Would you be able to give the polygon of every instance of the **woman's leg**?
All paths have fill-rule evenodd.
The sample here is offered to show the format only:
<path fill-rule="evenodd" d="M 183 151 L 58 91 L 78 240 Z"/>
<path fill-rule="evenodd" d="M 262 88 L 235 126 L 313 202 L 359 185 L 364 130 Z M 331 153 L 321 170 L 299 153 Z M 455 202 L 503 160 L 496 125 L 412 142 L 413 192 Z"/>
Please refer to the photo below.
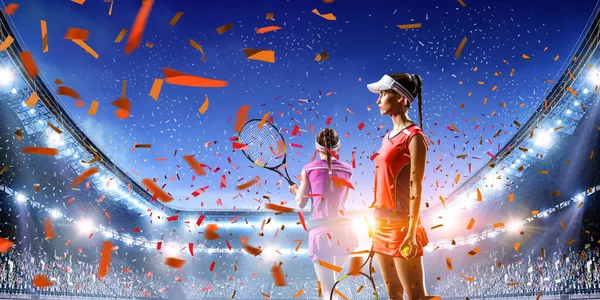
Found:
<path fill-rule="evenodd" d="M 422 257 L 416 257 L 409 260 L 398 258 L 394 258 L 396 268 L 402 285 L 409 300 L 420 300 L 429 299 L 426 295 L 424 280 L 424 275 L 422 261 Z"/>
<path fill-rule="evenodd" d="M 330 300 L 332 290 L 334 283 L 335 285 L 336 279 L 335 272 L 324 267 L 320 265 L 318 261 L 313 262 L 313 263 L 317 277 L 321 284 L 321 288 L 323 300 Z M 334 265 L 334 256 L 326 257 L 320 256 L 319 259 Z M 335 293 L 333 299 L 338 299 Z"/>
<path fill-rule="evenodd" d="M 390 300 L 403 300 L 403 287 L 401 282 L 394 262 L 394 258 L 390 256 L 378 253 L 376 253 L 377 258 L 379 267 L 386 286 L 387 293 Z"/>

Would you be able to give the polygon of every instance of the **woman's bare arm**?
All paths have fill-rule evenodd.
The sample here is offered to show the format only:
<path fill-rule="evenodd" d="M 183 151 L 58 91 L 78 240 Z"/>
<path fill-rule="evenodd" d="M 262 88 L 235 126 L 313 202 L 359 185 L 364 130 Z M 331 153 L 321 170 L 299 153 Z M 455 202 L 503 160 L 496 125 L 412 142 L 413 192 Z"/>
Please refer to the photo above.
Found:
<path fill-rule="evenodd" d="M 426 154 L 427 150 L 425 141 L 422 135 L 419 134 L 412 137 L 409 147 L 411 168 L 410 181 L 410 195 L 409 214 L 411 217 L 409 223 L 409 233 L 414 235 L 418 223 L 422 193 L 422 185 L 426 164 Z"/>

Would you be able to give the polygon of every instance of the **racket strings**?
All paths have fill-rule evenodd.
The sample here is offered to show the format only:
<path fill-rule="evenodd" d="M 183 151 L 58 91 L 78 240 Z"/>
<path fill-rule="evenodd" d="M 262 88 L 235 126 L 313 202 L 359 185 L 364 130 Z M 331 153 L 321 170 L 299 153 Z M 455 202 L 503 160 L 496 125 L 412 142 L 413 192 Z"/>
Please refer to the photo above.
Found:
<path fill-rule="evenodd" d="M 284 141 L 277 129 L 270 124 L 265 123 L 261 129 L 258 128 L 259 120 L 246 123 L 239 135 L 240 143 L 246 144 L 248 149 L 243 151 L 246 156 L 255 163 L 262 166 L 274 168 L 280 166 L 283 162 L 285 156 L 284 145 Z"/>

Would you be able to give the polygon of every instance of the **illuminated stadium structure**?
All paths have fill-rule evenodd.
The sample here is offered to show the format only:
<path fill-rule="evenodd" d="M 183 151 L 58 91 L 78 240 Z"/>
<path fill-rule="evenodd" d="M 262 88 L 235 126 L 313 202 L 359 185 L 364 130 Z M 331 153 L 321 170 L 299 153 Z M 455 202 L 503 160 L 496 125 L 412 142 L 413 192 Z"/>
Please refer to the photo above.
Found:
<path fill-rule="evenodd" d="M 243 263 L 252 266 L 244 257 L 254 257 L 243 250 L 242 242 L 231 239 L 208 245 L 197 242 L 182 242 L 165 234 L 164 241 L 152 236 L 153 226 L 163 226 L 181 235 L 202 232 L 208 223 L 216 223 L 227 232 L 235 230 L 248 235 L 275 235 L 285 230 L 291 240 L 300 240 L 305 233 L 294 214 L 280 215 L 267 211 L 243 212 L 227 210 L 203 211 L 204 223 L 198 220 L 199 212 L 176 211 L 155 201 L 133 175 L 117 165 L 86 136 L 60 105 L 42 77 L 31 79 L 26 75 L 18 53 L 22 51 L 17 38 L 7 50 L 0 52 L 0 113 L 2 126 L 14 131 L 21 129 L 27 145 L 60 146 L 60 154 L 54 158 L 23 156 L 11 132 L 2 136 L 3 161 L 10 167 L 4 171 L 11 175 L 8 179 L 0 177 L 0 208 L 3 214 L 2 236 L 20 236 L 23 243 L 65 244 L 74 243 L 79 252 L 46 254 L 42 247 L 24 247 L 23 259 L 30 260 L 42 256 L 44 264 L 56 265 L 73 264 L 64 273 L 92 273 L 100 239 L 112 241 L 125 252 L 136 252 L 138 256 L 130 261 L 114 261 L 113 269 L 128 276 L 125 281 L 130 290 L 118 292 L 118 298 L 183 299 L 183 293 L 190 299 L 231 299 L 233 290 L 239 290 L 236 299 L 267 299 L 262 293 L 292 300 L 295 292 L 278 292 L 268 280 L 243 285 L 225 280 L 212 284 L 215 257 L 229 260 L 219 265 L 232 269 Z M 584 163 L 589 153 L 568 150 L 578 138 L 590 138 L 600 145 L 596 129 L 600 107 L 596 90 L 600 82 L 595 76 L 598 71 L 589 66 L 600 66 L 600 13 L 589 21 L 586 33 L 572 56 L 578 58 L 568 63 L 536 111 L 507 144 L 484 166 L 475 172 L 445 199 L 446 205 L 438 204 L 422 212 L 425 223 L 431 226 L 446 222 L 449 216 L 467 220 L 474 214 L 506 217 L 510 214 L 490 205 L 505 201 L 512 197 L 539 204 L 538 213 L 513 215 L 507 226 L 488 226 L 466 236 L 433 238 L 427 249 L 433 258 L 426 265 L 426 269 L 446 269 L 445 252 L 434 259 L 434 254 L 446 251 L 470 251 L 465 246 L 484 244 L 484 240 L 501 238 L 556 217 L 565 211 L 576 209 L 600 198 L 600 159 Z M 192 255 L 198 263 L 213 262 L 210 272 L 204 268 L 193 283 L 182 283 L 177 277 L 179 273 L 169 273 L 169 278 L 159 278 L 146 269 L 145 261 L 158 260 L 160 250 L 171 256 Z M 14 293 L 25 295 L 61 297 L 106 297 L 118 287 L 94 281 L 88 285 L 98 288 L 98 293 L 86 293 L 79 291 L 78 283 L 62 290 L 38 291 L 29 286 L 21 289 L 22 283 L 10 283 L 20 287 L 0 286 L 0 295 Z M 43 190 L 64 187 L 88 168 L 87 161 L 99 157 L 100 176 L 95 176 L 90 187 L 72 188 L 72 198 L 52 199 L 24 192 L 37 184 Z M 33 233 L 41 236 L 43 218 L 52 218 L 58 228 L 68 228 L 81 233 L 55 241 L 41 241 L 27 236 Z M 557 163 L 567 159 L 577 162 L 577 176 L 531 180 L 541 165 L 547 170 L 561 170 Z M 270 245 L 261 250 L 266 257 L 306 256 L 306 245 L 290 244 Z M 298 286 L 304 289 L 304 299 L 318 299 L 311 265 L 299 266 Z M 578 299 L 579 294 L 600 294 L 600 286 L 554 293 L 545 293 L 540 299 Z M 507 294 L 499 291 L 468 298 L 475 299 L 498 296 L 515 299 L 536 298 L 539 291 Z M 368 240 L 366 230 L 370 216 L 350 212 L 363 241 Z M 93 220 L 77 217 L 81 211 L 92 211 L 97 215 L 106 215 L 112 226 L 95 225 Z M 568 188 L 561 188 L 562 197 L 547 200 L 553 196 L 539 192 L 559 180 Z M 434 282 L 439 281 L 449 286 L 458 286 L 458 278 L 428 279 L 428 289 L 443 289 Z M 0 40 L 16 35 L 2 12 Z M 556 250 L 553 257 L 568 256 L 574 261 L 579 256 L 577 251 Z M 570 245 L 586 248 L 596 240 L 575 239 Z M 29 107 L 25 102 L 35 90 L 40 99 L 34 107 Z M 25 266 L 18 266 L 28 281 L 34 273 Z M 583 223 L 583 232 L 568 233 L 584 237 L 587 229 L 595 235 L 594 230 Z M 164 267 L 153 261 L 147 269 L 164 271 Z M 469 261 L 456 260 L 455 265 L 468 269 Z M 41 165 L 54 167 L 52 177 L 47 170 L 37 170 Z M 373 299 L 370 295 L 363 293 L 349 299 Z M 378 292 L 385 293 L 381 277 L 376 277 L 379 281 Z M 564 221 L 551 220 L 559 231 Z M 246 274 L 243 281 L 249 282 L 256 275 Z M 49 127 L 49 123 L 61 129 L 61 135 Z M 462 294 L 441 299 L 465 299 Z M 347 295 L 356 290 L 356 285 L 345 289 Z M 168 218 L 175 215 L 180 222 L 173 224 Z M 130 187 L 130 193 L 112 187 Z M 477 189 L 482 193 L 482 202 L 477 201 Z M 574 110 L 574 106 L 585 107 L 586 111 Z M 529 137 L 532 131 L 538 132 L 533 139 Z M 509 176 L 513 179 L 509 182 L 502 179 Z M 262 265 L 252 271 L 268 268 Z M 74 264 L 67 256 L 76 257 Z M 539 156 L 548 160 L 540 163 Z M 85 246 L 96 250 L 84 251 Z M 522 234 L 533 241 L 535 237 Z M 101 201 L 111 205 L 100 206 Z M 432 229 L 432 236 L 439 235 Z"/>

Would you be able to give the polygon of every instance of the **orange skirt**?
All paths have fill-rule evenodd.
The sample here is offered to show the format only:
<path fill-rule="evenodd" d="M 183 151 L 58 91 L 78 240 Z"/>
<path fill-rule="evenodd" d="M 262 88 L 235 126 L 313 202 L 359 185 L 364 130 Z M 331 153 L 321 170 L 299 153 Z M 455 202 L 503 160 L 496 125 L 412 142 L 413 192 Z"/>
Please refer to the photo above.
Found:
<path fill-rule="evenodd" d="M 394 221 L 380 218 L 375 218 L 375 224 L 373 232 L 373 251 L 379 253 L 395 257 L 405 258 L 400 254 L 400 247 L 408 231 L 409 224 L 405 222 Z M 416 256 L 423 256 L 424 251 L 423 249 L 429 242 L 425 229 L 419 224 L 415 232 L 417 245 L 417 252 Z"/>

